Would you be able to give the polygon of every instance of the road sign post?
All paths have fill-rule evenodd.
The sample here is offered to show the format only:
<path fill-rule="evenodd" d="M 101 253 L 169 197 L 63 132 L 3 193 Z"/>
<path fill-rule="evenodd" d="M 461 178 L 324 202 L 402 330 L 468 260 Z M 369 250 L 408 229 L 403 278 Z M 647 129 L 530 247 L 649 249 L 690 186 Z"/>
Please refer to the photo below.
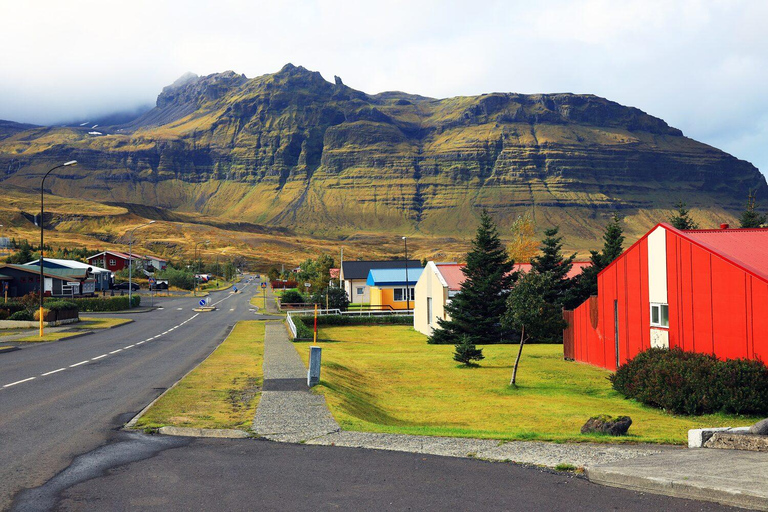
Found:
<path fill-rule="evenodd" d="M 263 306 L 265 313 L 267 310 L 267 301 L 266 297 L 267 287 L 267 283 L 265 282 L 261 282 L 261 287 L 263 291 Z"/>

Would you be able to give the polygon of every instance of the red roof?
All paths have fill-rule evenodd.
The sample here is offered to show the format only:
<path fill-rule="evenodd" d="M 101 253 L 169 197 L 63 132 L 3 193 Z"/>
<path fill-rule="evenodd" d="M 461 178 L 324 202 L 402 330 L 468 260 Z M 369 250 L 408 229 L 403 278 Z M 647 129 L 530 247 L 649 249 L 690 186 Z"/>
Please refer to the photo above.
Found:
<path fill-rule="evenodd" d="M 691 230 L 682 231 L 676 230 L 670 226 L 664 225 L 666 229 L 672 230 L 681 236 L 695 242 L 714 253 L 718 254 L 733 263 L 763 278 L 768 281 L 768 228 L 730 229 Z"/>
<path fill-rule="evenodd" d="M 465 281 L 466 277 L 461 269 L 465 266 L 464 264 L 452 263 L 435 263 L 438 270 L 448 285 L 448 289 L 452 291 L 457 291 L 461 289 L 461 284 Z"/>
<path fill-rule="evenodd" d="M 566 276 L 567 279 L 571 279 L 579 275 L 583 272 L 584 268 L 591 266 L 592 263 L 589 261 L 573 261 L 571 269 Z M 526 273 L 530 271 L 533 266 L 529 263 L 519 263 L 514 265 L 513 271 L 520 271 Z"/>
<path fill-rule="evenodd" d="M 339 268 L 330 268 L 329 271 L 330 277 L 333 279 L 338 279 L 340 270 Z"/>

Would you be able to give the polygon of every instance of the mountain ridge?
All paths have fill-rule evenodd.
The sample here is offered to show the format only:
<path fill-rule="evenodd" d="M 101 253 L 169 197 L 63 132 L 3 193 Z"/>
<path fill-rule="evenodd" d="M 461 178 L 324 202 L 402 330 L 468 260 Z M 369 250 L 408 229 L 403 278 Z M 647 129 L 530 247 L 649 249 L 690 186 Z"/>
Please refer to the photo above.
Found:
<path fill-rule="evenodd" d="M 187 74 L 161 91 L 154 108 L 125 125 L 99 128 L 99 135 L 88 134 L 88 127 L 38 128 L 15 132 L 0 141 L 0 168 L 8 168 L 2 180 L 14 185 L 34 187 L 36 172 L 59 159 L 78 159 L 80 165 L 46 181 L 54 193 L 76 197 L 85 193 L 99 201 L 142 204 L 181 212 L 194 212 L 312 234 L 350 234 L 358 232 L 416 232 L 445 236 L 470 233 L 480 209 L 489 209 L 505 230 L 519 214 L 530 211 L 539 225 L 560 224 L 575 248 L 595 242 L 610 212 L 620 210 L 628 219 L 628 233 L 634 237 L 665 215 L 677 200 L 685 200 L 702 219 L 733 221 L 749 190 L 765 191 L 767 182 L 755 167 L 713 147 L 692 140 L 661 119 L 595 95 L 494 93 L 438 99 L 395 91 L 370 95 L 347 86 L 338 77 L 328 82 L 319 73 L 289 63 L 276 73 L 250 78 L 232 71 L 201 76 Z"/>

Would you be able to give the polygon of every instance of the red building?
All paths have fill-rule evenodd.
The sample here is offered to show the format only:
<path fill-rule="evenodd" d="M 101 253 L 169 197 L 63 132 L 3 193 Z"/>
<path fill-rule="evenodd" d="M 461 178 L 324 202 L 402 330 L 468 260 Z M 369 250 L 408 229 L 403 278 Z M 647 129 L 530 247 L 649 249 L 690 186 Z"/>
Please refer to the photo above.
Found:
<path fill-rule="evenodd" d="M 92 265 L 107 269 L 113 272 L 116 272 L 128 267 L 129 255 L 124 253 L 113 251 L 105 251 L 86 258 L 88 263 Z M 141 260 L 136 255 L 133 255 L 133 261 Z"/>
<path fill-rule="evenodd" d="M 598 275 L 598 294 L 574 310 L 564 312 L 569 325 L 564 332 L 565 357 L 612 369 L 650 347 L 679 348 L 684 350 L 712 354 L 722 359 L 745 358 L 768 361 L 768 229 L 730 229 L 681 231 L 663 223 L 656 226 Z"/>

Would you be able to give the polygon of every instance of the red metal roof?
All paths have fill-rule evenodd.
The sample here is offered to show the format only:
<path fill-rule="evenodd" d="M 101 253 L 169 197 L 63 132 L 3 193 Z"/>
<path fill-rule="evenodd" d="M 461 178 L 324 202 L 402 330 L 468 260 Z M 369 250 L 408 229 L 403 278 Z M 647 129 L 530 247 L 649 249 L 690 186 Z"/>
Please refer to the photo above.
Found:
<path fill-rule="evenodd" d="M 566 276 L 567 279 L 570 279 L 579 275 L 583 272 L 584 268 L 591 266 L 592 263 L 589 261 L 573 261 L 571 269 Z M 520 271 L 526 273 L 530 271 L 533 266 L 529 263 L 519 263 L 514 265 L 513 271 Z"/>
<path fill-rule="evenodd" d="M 752 228 L 750 229 L 720 229 L 675 231 L 682 236 L 698 243 L 707 249 L 742 267 L 747 270 L 760 276 L 768 281 L 768 228 Z"/>
<path fill-rule="evenodd" d="M 435 263 L 436 266 L 446 282 L 450 291 L 457 291 L 461 289 L 461 284 L 465 281 L 466 277 L 461 269 L 465 266 L 464 264 L 452 263 Z"/>

